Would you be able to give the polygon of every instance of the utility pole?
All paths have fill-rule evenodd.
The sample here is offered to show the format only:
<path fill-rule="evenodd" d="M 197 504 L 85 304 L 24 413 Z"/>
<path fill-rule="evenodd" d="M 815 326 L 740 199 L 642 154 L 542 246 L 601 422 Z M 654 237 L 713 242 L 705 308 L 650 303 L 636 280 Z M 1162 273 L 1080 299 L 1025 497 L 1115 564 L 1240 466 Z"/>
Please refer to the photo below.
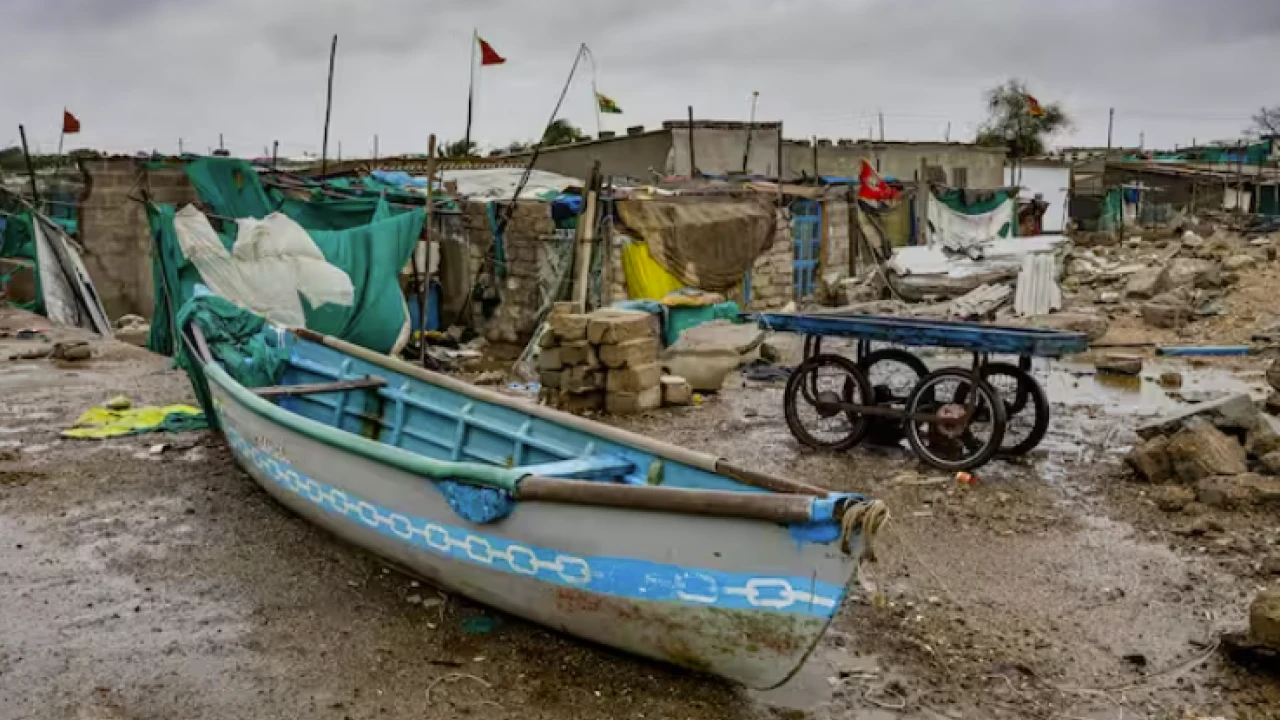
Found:
<path fill-rule="evenodd" d="M 751 147 L 755 121 L 757 104 L 759 92 L 753 90 L 751 107 L 743 158 L 742 173 L 747 174 L 749 167 L 749 155 Z"/>
<path fill-rule="evenodd" d="M 379 156 L 379 139 L 377 133 L 373 137 L 373 160 L 376 162 Z"/>
<path fill-rule="evenodd" d="M 1115 112 L 1114 107 L 1109 109 L 1109 115 L 1107 137 L 1107 157 L 1109 158 L 1112 146 L 1113 128 Z"/>
<path fill-rule="evenodd" d="M 179 157 L 185 154 L 184 149 L 184 145 L 183 138 L 178 138 Z"/>
<path fill-rule="evenodd" d="M 272 146 L 272 151 L 271 155 L 272 161 L 272 167 L 274 170 L 277 166 L 278 160 L 278 140 L 274 140 Z"/>
<path fill-rule="evenodd" d="M 950 143 L 950 135 L 951 123 L 952 122 L 948 121 L 946 127 L 944 138 L 944 141 Z"/>
<path fill-rule="evenodd" d="M 219 150 L 221 151 L 225 150 L 223 135 L 222 133 L 219 133 Z"/>
<path fill-rule="evenodd" d="M 878 113 L 879 125 L 879 140 L 882 144 L 885 140 L 884 125 L 884 116 L 882 111 Z"/>
<path fill-rule="evenodd" d="M 696 177 L 700 174 L 697 172 L 696 159 L 694 145 L 694 113 L 691 104 L 688 108 L 688 135 L 689 149 L 690 177 Z"/>
<path fill-rule="evenodd" d="M 1140 130 L 1140 136 L 1139 149 L 1140 151 L 1144 150 L 1145 146 L 1145 132 Z"/>

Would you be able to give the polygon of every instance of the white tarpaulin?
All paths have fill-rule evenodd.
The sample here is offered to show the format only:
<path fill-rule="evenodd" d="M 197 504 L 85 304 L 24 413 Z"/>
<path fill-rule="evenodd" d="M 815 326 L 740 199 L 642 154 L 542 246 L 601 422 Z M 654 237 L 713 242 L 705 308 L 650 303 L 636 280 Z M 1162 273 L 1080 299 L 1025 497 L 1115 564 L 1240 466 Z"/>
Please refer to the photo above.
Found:
<path fill-rule="evenodd" d="M 60 324 L 83 327 L 106 337 L 112 337 L 112 327 L 74 241 L 55 223 L 43 215 L 33 212 L 33 237 L 36 247 L 37 270 L 46 314 L 51 320 Z"/>
<path fill-rule="evenodd" d="M 261 220 L 249 218 L 237 220 L 237 237 L 229 253 L 206 216 L 188 204 L 176 214 L 174 225 L 181 251 L 198 269 L 205 284 L 214 292 L 278 324 L 288 327 L 305 327 L 305 317 L 301 298 L 305 297 L 312 307 L 328 304 L 349 306 L 355 301 L 352 280 L 343 270 L 330 264 L 304 229 L 286 215 L 274 213 Z"/>
<path fill-rule="evenodd" d="M 959 296 L 985 283 L 994 283 L 1012 280 L 1021 272 L 1025 258 L 1034 254 L 1050 254 L 1057 276 L 1060 250 L 1069 242 L 1064 235 L 1042 235 L 992 240 L 973 247 L 977 259 L 949 252 L 937 245 L 904 247 L 895 249 L 886 266 L 895 289 L 907 299 L 918 300 L 927 295 L 950 297 Z"/>
<path fill-rule="evenodd" d="M 928 196 L 927 211 L 929 245 L 947 248 L 955 252 L 966 253 L 973 247 L 1000 238 L 1002 229 L 1006 235 L 1011 234 L 1015 218 L 1015 203 L 1011 198 L 994 210 L 981 215 L 967 215 L 953 210 L 930 195 Z"/>
<path fill-rule="evenodd" d="M 52 244 L 40 222 L 35 220 L 32 224 L 36 251 L 37 270 L 46 313 L 49 319 L 58 324 L 75 327 L 81 325 L 81 314 L 69 281 L 64 273 Z"/>

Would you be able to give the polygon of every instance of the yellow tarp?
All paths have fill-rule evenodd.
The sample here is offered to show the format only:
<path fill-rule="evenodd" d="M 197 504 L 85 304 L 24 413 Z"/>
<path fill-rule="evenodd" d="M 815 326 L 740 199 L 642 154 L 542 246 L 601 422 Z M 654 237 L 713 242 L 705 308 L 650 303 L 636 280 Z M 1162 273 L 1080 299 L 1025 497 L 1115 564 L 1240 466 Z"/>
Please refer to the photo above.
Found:
<path fill-rule="evenodd" d="M 161 430 L 173 430 L 196 429 L 205 425 L 201 409 L 186 405 L 165 406 L 150 406 L 122 409 L 111 409 L 101 406 L 94 406 L 85 411 L 76 421 L 73 427 L 60 433 L 65 437 L 85 439 L 104 439 Z"/>
<path fill-rule="evenodd" d="M 660 265 L 653 259 L 646 242 L 633 241 L 623 244 L 622 261 L 629 299 L 641 299 L 659 300 L 671 292 L 682 289 L 685 285 L 676 277 Z"/>

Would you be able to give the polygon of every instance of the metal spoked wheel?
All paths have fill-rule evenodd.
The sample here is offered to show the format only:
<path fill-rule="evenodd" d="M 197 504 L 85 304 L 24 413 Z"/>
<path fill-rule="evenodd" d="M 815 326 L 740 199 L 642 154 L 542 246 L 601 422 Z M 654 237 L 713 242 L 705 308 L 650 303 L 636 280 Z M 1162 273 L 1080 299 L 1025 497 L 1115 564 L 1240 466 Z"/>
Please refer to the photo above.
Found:
<path fill-rule="evenodd" d="M 998 362 L 985 364 L 980 371 L 982 377 L 997 393 L 1003 402 L 1007 418 L 1006 430 L 1001 445 L 1000 454 L 1012 456 L 1027 454 L 1043 440 L 1048 428 L 1050 417 L 1050 406 L 1045 392 L 1030 373 L 1012 364 Z"/>
<path fill-rule="evenodd" d="M 907 420 L 904 427 L 908 442 L 919 457 L 928 464 L 946 471 L 969 470 L 982 465 L 1000 450 L 1006 423 L 1005 407 L 994 389 L 971 371 L 959 368 L 944 368 L 928 374 L 919 384 L 906 403 Z M 972 387 L 977 387 L 976 395 L 971 402 L 970 397 Z"/>
<path fill-rule="evenodd" d="M 864 415 L 844 408 L 849 405 L 872 405 L 872 391 L 864 375 L 853 361 L 837 355 L 815 355 L 800 365 L 789 378 L 784 394 L 784 413 L 787 424 L 792 433 L 801 443 L 814 448 L 837 450 L 849 449 L 859 443 L 868 429 L 868 418 Z"/>
<path fill-rule="evenodd" d="M 860 359 L 858 365 L 871 385 L 876 404 L 903 408 L 912 391 L 929 372 L 923 361 L 909 351 L 896 348 L 885 348 L 868 353 Z M 875 445 L 897 446 L 903 437 L 903 423 L 889 418 L 881 418 L 870 427 L 867 440 Z"/>

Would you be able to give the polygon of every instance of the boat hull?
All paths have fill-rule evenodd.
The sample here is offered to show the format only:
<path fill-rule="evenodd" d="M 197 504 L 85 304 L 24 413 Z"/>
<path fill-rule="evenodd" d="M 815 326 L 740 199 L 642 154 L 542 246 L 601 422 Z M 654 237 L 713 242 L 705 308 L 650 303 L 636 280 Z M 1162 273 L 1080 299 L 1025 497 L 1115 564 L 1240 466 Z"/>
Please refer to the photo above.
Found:
<path fill-rule="evenodd" d="M 696 516 L 567 503 L 521 501 L 507 518 L 486 525 L 472 524 L 455 513 L 434 481 L 363 455 L 334 447 L 271 417 L 285 411 L 265 402 L 250 407 L 216 381 L 210 383 L 219 422 L 240 465 L 268 492 L 288 508 L 317 525 L 437 585 L 509 613 L 573 635 L 653 659 L 717 675 L 751 687 L 770 688 L 785 682 L 802 664 L 839 608 L 861 548 L 845 555 L 836 543 L 811 542 L 793 528 L 757 520 Z"/>

